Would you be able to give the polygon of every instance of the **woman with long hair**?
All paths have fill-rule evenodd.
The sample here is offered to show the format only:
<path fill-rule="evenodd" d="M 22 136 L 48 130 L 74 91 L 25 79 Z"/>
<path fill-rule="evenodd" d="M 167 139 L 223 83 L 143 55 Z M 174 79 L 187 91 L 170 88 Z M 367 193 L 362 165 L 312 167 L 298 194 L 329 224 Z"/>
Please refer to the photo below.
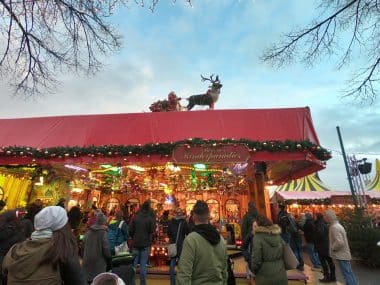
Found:
<path fill-rule="evenodd" d="M 7 285 L 33 285 L 37 284 L 42 285 L 85 285 L 77 253 L 77 244 L 68 221 L 67 213 L 61 206 L 51 206 L 43 209 L 34 217 L 34 226 L 35 230 L 32 234 L 30 239 L 15 245 L 10 249 L 5 257 L 3 265 L 3 270 L 7 273 L 8 281 Z"/>

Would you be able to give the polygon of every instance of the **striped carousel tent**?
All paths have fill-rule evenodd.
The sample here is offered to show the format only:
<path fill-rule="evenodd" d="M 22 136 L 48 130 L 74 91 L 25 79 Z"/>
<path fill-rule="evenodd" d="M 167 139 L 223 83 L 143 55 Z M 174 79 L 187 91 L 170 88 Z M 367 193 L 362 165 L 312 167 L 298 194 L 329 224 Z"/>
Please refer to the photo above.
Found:
<path fill-rule="evenodd" d="M 380 160 L 376 159 L 376 173 L 374 179 L 366 186 L 365 190 L 368 191 L 375 191 L 380 192 Z"/>
<path fill-rule="evenodd" d="M 301 178 L 300 179 L 292 180 L 285 184 L 278 186 L 275 191 L 278 192 L 318 192 L 331 191 L 321 180 L 317 172 L 316 172 L 312 174 Z"/>
<path fill-rule="evenodd" d="M 281 192 L 292 192 L 296 190 L 298 185 L 301 179 L 295 179 L 290 181 L 289 182 L 278 186 L 275 190 L 276 192 L 280 191 Z"/>

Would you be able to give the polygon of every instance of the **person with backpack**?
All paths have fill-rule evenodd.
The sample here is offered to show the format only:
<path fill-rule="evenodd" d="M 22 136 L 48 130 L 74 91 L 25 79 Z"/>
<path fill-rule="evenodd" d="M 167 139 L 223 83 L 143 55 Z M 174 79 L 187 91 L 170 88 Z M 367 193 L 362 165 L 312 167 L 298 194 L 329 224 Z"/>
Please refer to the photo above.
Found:
<path fill-rule="evenodd" d="M 114 257 L 115 253 L 115 246 L 117 246 L 121 244 L 126 241 L 127 241 L 128 237 L 128 226 L 126 222 L 124 221 L 123 216 L 123 212 L 121 211 L 117 211 L 114 216 L 115 217 L 110 220 L 108 227 L 108 239 L 111 252 L 111 253 Z"/>

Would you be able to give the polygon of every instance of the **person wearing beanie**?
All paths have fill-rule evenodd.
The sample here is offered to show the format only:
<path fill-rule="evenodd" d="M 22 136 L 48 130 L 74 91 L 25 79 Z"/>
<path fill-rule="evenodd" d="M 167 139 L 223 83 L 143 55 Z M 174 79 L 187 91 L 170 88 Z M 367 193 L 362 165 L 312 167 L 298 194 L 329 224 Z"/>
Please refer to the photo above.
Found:
<path fill-rule="evenodd" d="M 70 227 L 66 211 L 61 206 L 51 206 L 43 209 L 34 217 L 34 227 L 35 231 L 31 234 L 31 239 L 27 240 L 12 247 L 8 252 L 3 263 L 3 271 L 7 272 L 8 281 L 7 285 L 33 285 L 37 284 L 42 285 L 85 285 L 79 262 L 77 243 Z"/>
<path fill-rule="evenodd" d="M 207 284 L 227 284 L 228 274 L 227 266 L 228 258 L 226 244 L 225 242 L 216 229 L 209 223 L 210 213 L 207 203 L 203 201 L 198 200 L 193 208 L 194 224 L 195 224 L 194 229 L 184 240 L 182 251 L 179 261 L 176 282 L 177 285 L 186 285 L 190 284 L 194 285 Z"/>
<path fill-rule="evenodd" d="M 91 226 L 85 234 L 83 246 L 84 247 L 83 258 L 83 266 L 86 280 L 90 285 L 93 280 L 98 274 L 105 272 L 111 269 L 111 253 L 108 240 L 107 228 L 107 220 L 105 215 L 100 211 L 95 214 L 96 220 L 95 224 Z"/>
<path fill-rule="evenodd" d="M 346 232 L 343 226 L 339 222 L 337 217 L 335 213 L 332 209 L 328 209 L 325 213 L 325 219 L 329 226 L 329 235 L 328 233 L 329 241 L 329 253 L 332 258 L 336 260 L 341 270 L 343 276 L 345 280 L 345 285 L 355 285 L 357 284 L 355 276 L 352 269 L 350 261 L 351 259 L 351 255 L 347 237 Z"/>

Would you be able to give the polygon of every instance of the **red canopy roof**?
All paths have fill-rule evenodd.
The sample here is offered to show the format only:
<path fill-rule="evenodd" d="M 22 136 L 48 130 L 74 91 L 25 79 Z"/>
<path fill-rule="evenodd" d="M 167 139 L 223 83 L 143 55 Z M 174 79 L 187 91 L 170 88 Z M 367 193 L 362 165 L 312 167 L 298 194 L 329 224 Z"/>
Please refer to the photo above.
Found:
<path fill-rule="evenodd" d="M 21 146 L 33 148 L 46 148 L 71 146 L 79 147 L 113 145 L 131 145 L 174 142 L 192 138 L 213 139 L 220 140 L 224 138 L 245 139 L 256 141 L 307 141 L 319 145 L 318 137 L 313 126 L 309 108 L 268 109 L 216 110 L 175 112 L 89 115 L 82 115 L 30 118 L 0 119 L 0 146 L 3 150 L 8 147 L 15 146 Z M 273 165 L 282 166 L 271 168 L 272 174 L 278 178 L 283 177 L 296 178 L 311 173 L 324 167 L 322 163 L 309 152 L 302 151 L 298 152 L 275 152 L 259 151 L 252 155 L 252 160 L 271 161 Z M 30 158 L 24 157 L 0 156 L 0 164 L 19 163 L 30 163 Z M 65 158 L 59 160 L 54 156 L 49 161 L 62 163 Z M 280 162 L 282 161 L 299 161 L 298 165 Z M 285 167 L 286 171 L 280 170 Z"/>

